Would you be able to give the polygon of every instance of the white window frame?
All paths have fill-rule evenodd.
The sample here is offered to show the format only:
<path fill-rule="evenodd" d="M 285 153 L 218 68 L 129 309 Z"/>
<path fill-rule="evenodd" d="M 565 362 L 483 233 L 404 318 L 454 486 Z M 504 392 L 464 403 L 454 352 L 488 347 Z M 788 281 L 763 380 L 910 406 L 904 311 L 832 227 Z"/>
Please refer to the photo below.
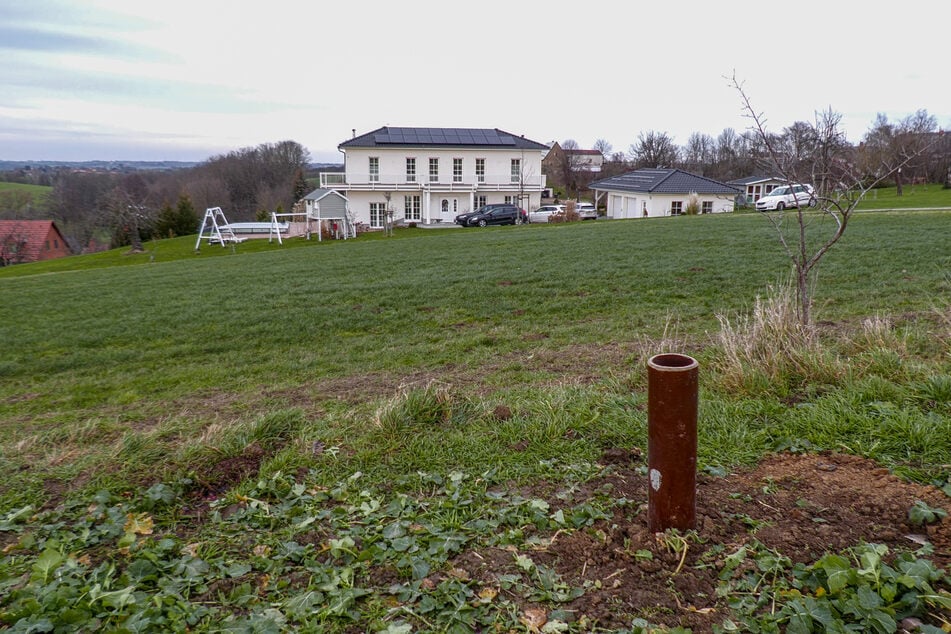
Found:
<path fill-rule="evenodd" d="M 370 202 L 370 226 L 376 228 L 381 228 L 385 226 L 386 210 L 386 204 L 379 202 Z"/>
<path fill-rule="evenodd" d="M 511 161 L 511 182 L 516 183 L 521 182 L 521 159 L 517 158 L 513 158 Z"/>
<path fill-rule="evenodd" d="M 379 170 L 379 157 L 369 157 L 368 162 L 368 168 L 369 182 L 379 182 L 380 177 Z"/>
<path fill-rule="evenodd" d="M 476 179 L 478 183 L 485 183 L 485 158 L 475 158 L 475 169 Z"/>
<path fill-rule="evenodd" d="M 429 162 L 429 182 L 439 182 L 439 159 L 430 157 Z"/>
<path fill-rule="evenodd" d="M 459 183 L 463 182 L 463 158 L 453 158 L 453 174 L 452 178 L 454 183 Z"/>
<path fill-rule="evenodd" d="M 671 201 L 670 214 L 671 216 L 678 215 L 683 215 L 683 201 Z"/>
<path fill-rule="evenodd" d="M 406 221 L 421 221 L 421 196 L 417 195 L 406 195 L 404 198 L 404 217 Z"/>
<path fill-rule="evenodd" d="M 701 214 L 706 214 L 713 213 L 713 201 L 701 201 Z"/>
<path fill-rule="evenodd" d="M 487 203 L 487 195 L 476 195 L 474 198 L 474 211 L 486 205 Z"/>
<path fill-rule="evenodd" d="M 416 157 L 406 157 L 406 182 L 411 183 L 415 183 L 417 178 L 416 167 Z"/>

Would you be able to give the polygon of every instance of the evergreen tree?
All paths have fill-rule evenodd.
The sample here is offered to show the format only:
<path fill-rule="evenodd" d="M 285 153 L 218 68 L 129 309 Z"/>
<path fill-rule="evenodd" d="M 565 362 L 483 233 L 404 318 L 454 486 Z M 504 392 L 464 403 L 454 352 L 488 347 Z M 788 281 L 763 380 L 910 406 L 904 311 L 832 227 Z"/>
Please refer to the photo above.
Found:
<path fill-rule="evenodd" d="M 157 236 L 162 238 L 188 235 L 196 233 L 198 229 L 198 217 L 188 194 L 182 194 L 179 198 L 177 205 L 174 209 L 167 203 L 161 208 L 155 227 Z"/>

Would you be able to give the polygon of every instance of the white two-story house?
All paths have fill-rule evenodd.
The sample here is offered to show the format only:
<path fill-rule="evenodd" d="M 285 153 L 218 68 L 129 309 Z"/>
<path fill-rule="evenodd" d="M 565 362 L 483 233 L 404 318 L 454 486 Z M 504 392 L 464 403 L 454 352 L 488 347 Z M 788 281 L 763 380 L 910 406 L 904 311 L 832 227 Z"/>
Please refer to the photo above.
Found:
<path fill-rule="evenodd" d="M 347 198 L 353 222 L 375 228 L 384 226 L 388 213 L 392 221 L 425 224 L 453 222 L 456 215 L 493 203 L 515 203 L 527 211 L 540 206 L 542 190 L 546 183 L 541 171 L 542 154 L 549 149 L 543 144 L 497 129 L 449 128 L 412 128 L 387 126 L 347 140 L 337 147 L 345 156 L 345 173 L 321 173 L 320 187 L 340 192 Z"/>

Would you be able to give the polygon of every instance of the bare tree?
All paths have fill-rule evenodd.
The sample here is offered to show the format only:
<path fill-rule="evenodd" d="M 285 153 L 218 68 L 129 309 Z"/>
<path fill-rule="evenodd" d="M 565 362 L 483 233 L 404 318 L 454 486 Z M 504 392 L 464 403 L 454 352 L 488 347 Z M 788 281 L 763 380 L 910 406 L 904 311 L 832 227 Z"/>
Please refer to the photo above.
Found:
<path fill-rule="evenodd" d="M 136 173 L 124 176 L 108 196 L 107 208 L 112 216 L 114 225 L 113 232 L 115 246 L 119 246 L 128 240 L 131 253 L 144 253 L 142 237 L 143 231 L 150 230 L 156 213 L 148 204 L 148 187 L 142 176 Z"/>
<path fill-rule="evenodd" d="M 928 180 L 928 168 L 935 159 L 933 150 L 942 147 L 940 135 L 936 134 L 937 126 L 936 119 L 924 110 L 918 111 L 895 124 L 889 122 L 886 115 L 879 113 L 864 138 L 858 156 L 860 163 L 869 174 L 874 176 L 883 175 L 894 181 L 898 196 L 903 196 L 903 187 L 906 181 Z"/>
<path fill-rule="evenodd" d="M 652 130 L 639 134 L 637 142 L 631 145 L 629 149 L 632 160 L 636 167 L 662 167 L 674 165 L 678 159 L 679 150 L 676 145 L 666 132 L 657 132 Z"/>
<path fill-rule="evenodd" d="M 600 138 L 594 142 L 593 149 L 597 150 L 606 158 L 610 156 L 614 147 L 606 139 Z"/>
<path fill-rule="evenodd" d="M 850 156 L 851 150 L 840 127 L 841 115 L 830 110 L 817 114 L 815 124 L 797 124 L 797 134 L 808 140 L 808 151 L 790 153 L 789 143 L 767 132 L 765 115 L 755 110 L 742 85 L 734 76 L 731 83 L 739 94 L 744 115 L 752 121 L 751 130 L 765 150 L 765 158 L 776 175 L 791 183 L 815 183 L 814 210 L 805 205 L 797 206 L 791 222 L 786 210 L 767 212 L 765 216 L 775 229 L 781 245 L 792 264 L 796 283 L 797 316 L 801 326 L 811 326 L 813 291 L 817 269 L 822 259 L 843 236 L 859 203 L 868 191 L 912 161 L 918 155 L 905 155 L 868 179 L 865 174 L 855 168 Z"/>
<path fill-rule="evenodd" d="M 7 226 L 6 230 L 0 232 L 0 267 L 21 263 L 26 261 L 27 252 L 28 234 L 24 226 L 19 223 L 14 223 Z"/>
<path fill-rule="evenodd" d="M 80 253 L 98 233 L 108 231 L 106 220 L 108 216 L 107 209 L 108 194 L 116 185 L 118 177 L 113 174 L 70 172 L 62 172 L 56 176 L 50 198 L 50 207 L 52 214 L 74 253 Z"/>
<path fill-rule="evenodd" d="M 692 133 L 688 139 L 687 143 L 682 152 L 683 165 L 687 170 L 700 175 L 704 175 L 707 166 L 712 165 L 713 161 L 715 142 L 713 138 L 708 135 L 697 133 Z"/>

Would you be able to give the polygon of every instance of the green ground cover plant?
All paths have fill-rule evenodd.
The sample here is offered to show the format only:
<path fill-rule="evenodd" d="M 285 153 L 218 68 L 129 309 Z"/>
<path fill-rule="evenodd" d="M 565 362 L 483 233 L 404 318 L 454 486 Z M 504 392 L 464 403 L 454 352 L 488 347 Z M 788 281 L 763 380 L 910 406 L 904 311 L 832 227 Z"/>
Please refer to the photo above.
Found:
<path fill-rule="evenodd" d="M 712 476 L 757 463 L 769 452 L 842 451 L 869 458 L 911 482 L 932 483 L 951 492 L 947 467 L 951 460 L 951 256 L 946 245 L 947 212 L 862 214 L 823 264 L 816 296 L 820 325 L 815 333 L 786 332 L 782 318 L 786 262 L 763 219 L 750 215 L 463 230 L 403 230 L 391 238 L 207 247 L 194 255 L 194 238 L 154 242 L 155 256 L 128 267 L 121 251 L 100 255 L 96 266 L 65 271 L 23 264 L 0 278 L 0 552 L 0 620 L 13 631 L 546 631 L 602 631 L 566 606 L 596 586 L 570 582 L 539 555 L 546 543 L 638 515 L 638 504 L 603 487 L 577 495 L 613 472 L 601 454 L 615 447 L 646 447 L 644 360 L 656 351 L 684 351 L 702 362 L 699 467 Z M 927 549 L 897 553 L 862 544 L 801 565 L 752 545 L 741 554 L 689 536 L 669 537 L 678 555 L 700 549 L 719 567 L 724 631 L 826 631 L 914 617 L 936 622 L 949 603 L 947 574 L 929 561 Z M 457 558 L 486 551 L 505 553 L 505 568 L 492 586 L 457 569 Z M 907 509 L 919 527 L 942 523 L 946 506 L 924 501 Z M 647 631 L 663 614 L 632 614 L 626 631 Z M 529 606 L 545 606 L 545 622 L 535 622 Z M 636 560 L 660 557 L 642 547 Z"/>

